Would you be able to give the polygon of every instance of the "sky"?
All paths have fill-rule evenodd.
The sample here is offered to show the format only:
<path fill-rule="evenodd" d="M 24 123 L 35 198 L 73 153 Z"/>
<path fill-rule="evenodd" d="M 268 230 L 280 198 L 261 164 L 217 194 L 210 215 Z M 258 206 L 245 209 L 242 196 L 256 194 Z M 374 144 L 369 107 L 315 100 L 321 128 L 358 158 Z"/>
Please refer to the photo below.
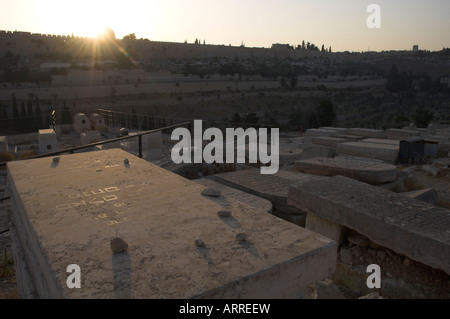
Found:
<path fill-rule="evenodd" d="M 420 49 L 434 51 L 450 46 L 450 0 L 249 0 L 99 0 L 0 0 L 0 30 L 65 35 L 72 35 L 94 37 L 107 27 L 114 29 L 117 39 L 134 32 L 138 38 L 160 41 L 193 43 L 197 39 L 208 44 L 220 44 L 238 46 L 243 44 L 247 47 L 270 47 L 274 43 L 281 43 L 296 46 L 304 41 L 313 43 L 320 48 L 322 44 L 334 51 L 355 51 L 411 50 L 414 44 L 418 44 Z M 377 4 L 380 9 L 380 28 L 368 28 L 367 21 L 373 12 L 367 12 L 367 7 L 371 4 Z"/>

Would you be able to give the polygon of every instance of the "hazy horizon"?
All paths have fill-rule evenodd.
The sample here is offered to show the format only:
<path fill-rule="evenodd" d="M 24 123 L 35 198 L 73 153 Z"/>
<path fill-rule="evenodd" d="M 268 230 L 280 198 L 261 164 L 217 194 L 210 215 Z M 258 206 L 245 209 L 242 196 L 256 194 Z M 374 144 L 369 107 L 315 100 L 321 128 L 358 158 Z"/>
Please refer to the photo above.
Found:
<path fill-rule="evenodd" d="M 331 48 L 335 52 L 350 51 L 354 52 L 371 51 L 411 50 L 413 45 L 418 45 L 421 50 L 437 51 L 450 47 L 450 19 L 446 16 L 450 10 L 450 1 L 446 0 L 421 1 L 417 0 L 383 0 L 373 1 L 344 0 L 340 1 L 322 0 L 281 0 L 277 1 L 261 0 L 248 0 L 242 3 L 236 0 L 222 1 L 193 0 L 188 3 L 182 0 L 144 1 L 130 0 L 126 2 L 114 0 L 108 1 L 103 0 L 91 1 L 84 0 L 70 1 L 43 0 L 39 1 L 23 0 L 8 1 L 0 0 L 0 30 L 29 32 L 36 33 L 93 37 L 107 26 L 113 29 L 118 39 L 135 32 L 137 38 L 145 38 L 153 41 L 191 43 L 198 39 L 206 44 L 239 46 L 243 43 L 247 47 L 259 47 L 270 48 L 273 43 L 289 44 L 295 47 L 303 41 L 313 43 L 319 47 Z M 381 7 L 381 29 L 368 29 L 366 22 L 370 14 L 365 10 L 373 2 Z"/>

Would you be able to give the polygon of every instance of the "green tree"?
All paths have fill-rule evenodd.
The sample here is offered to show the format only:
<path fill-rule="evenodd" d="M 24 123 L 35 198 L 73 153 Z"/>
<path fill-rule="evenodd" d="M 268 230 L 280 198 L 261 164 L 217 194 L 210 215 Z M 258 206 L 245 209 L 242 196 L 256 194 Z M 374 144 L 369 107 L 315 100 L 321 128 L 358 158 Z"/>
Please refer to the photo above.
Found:
<path fill-rule="evenodd" d="M 20 121 L 20 116 L 16 97 L 14 92 L 12 95 L 13 113 L 13 123 L 14 129 L 18 130 L 19 129 Z"/>
<path fill-rule="evenodd" d="M 123 40 L 136 40 L 136 35 L 135 33 L 131 33 L 123 37 Z"/>
<path fill-rule="evenodd" d="M 34 113 L 33 108 L 32 95 L 29 95 L 29 97 L 27 101 L 27 117 L 25 120 L 27 131 L 32 132 L 36 130 L 35 128 Z"/>
<path fill-rule="evenodd" d="M 296 76 L 294 76 L 290 78 L 290 85 L 293 90 L 297 85 L 298 81 L 298 77 Z"/>
<path fill-rule="evenodd" d="M 235 112 L 237 113 L 234 113 L 231 119 L 231 123 L 235 125 L 237 124 L 241 124 L 242 123 L 242 119 L 239 113 Z"/>
<path fill-rule="evenodd" d="M 259 122 L 259 118 L 256 114 L 256 113 L 251 112 L 253 113 L 248 113 L 245 117 L 244 115 L 243 121 L 244 123 L 253 124 L 257 124 Z"/>
<path fill-rule="evenodd" d="M 417 109 L 413 116 L 414 121 L 417 127 L 421 128 L 425 128 L 428 127 L 429 123 L 433 120 L 434 116 L 433 115 L 430 111 L 422 109 Z"/>
<path fill-rule="evenodd" d="M 138 119 L 136 111 L 134 107 L 132 107 L 132 112 L 131 125 L 131 129 L 138 129 L 139 123 L 138 124 Z"/>
<path fill-rule="evenodd" d="M 71 114 L 69 110 L 66 106 L 66 102 L 64 100 L 63 104 L 62 117 L 62 124 L 72 124 L 72 118 Z"/>
<path fill-rule="evenodd" d="M 18 123 L 19 124 L 18 129 L 22 132 L 28 131 L 27 130 L 27 113 L 25 105 L 25 103 L 22 99 L 21 103 L 20 118 L 19 116 Z"/>
<path fill-rule="evenodd" d="M 336 114 L 334 110 L 333 104 L 330 100 L 326 98 L 327 99 L 321 99 L 319 103 L 319 105 L 317 109 L 317 113 L 318 125 L 321 126 L 331 126 L 336 118 Z"/>
<path fill-rule="evenodd" d="M 37 94 L 36 93 L 35 101 L 36 105 L 35 110 L 35 126 L 38 131 L 41 127 L 42 129 L 42 115 L 40 107 L 39 99 Z"/>
<path fill-rule="evenodd" d="M 7 110 L 6 104 L 5 106 L 0 100 L 1 116 L 1 122 L 0 122 L 2 127 L 5 131 L 5 134 L 9 127 L 9 120 Z"/>

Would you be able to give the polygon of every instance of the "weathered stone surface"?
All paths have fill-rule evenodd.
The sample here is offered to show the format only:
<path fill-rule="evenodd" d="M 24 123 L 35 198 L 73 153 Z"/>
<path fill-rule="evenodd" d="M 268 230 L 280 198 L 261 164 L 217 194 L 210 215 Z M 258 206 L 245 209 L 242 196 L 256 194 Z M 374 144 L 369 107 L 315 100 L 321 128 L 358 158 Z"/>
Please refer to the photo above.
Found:
<path fill-rule="evenodd" d="M 306 219 L 305 228 L 320 234 L 335 241 L 339 246 L 342 242 L 346 231 L 346 227 L 321 217 L 312 212 L 308 212 Z"/>
<path fill-rule="evenodd" d="M 439 202 L 439 196 L 435 189 L 429 188 L 426 189 L 420 190 L 403 193 L 402 194 L 408 197 L 430 203 L 430 204 L 437 205 Z"/>
<path fill-rule="evenodd" d="M 338 135 L 339 133 L 339 131 L 335 130 L 324 129 L 320 129 L 312 128 L 313 129 L 309 129 L 303 134 L 304 138 L 304 144 L 305 146 L 309 146 L 311 144 L 313 136 L 314 137 L 322 137 L 334 135 Z"/>
<path fill-rule="evenodd" d="M 348 128 L 347 134 L 356 135 L 371 138 L 378 138 L 378 139 L 387 137 L 387 134 L 382 130 L 373 129 L 359 128 L 350 128 L 349 130 Z"/>
<path fill-rule="evenodd" d="M 399 146 L 383 144 L 368 143 L 360 142 L 349 142 L 347 143 L 341 143 L 337 145 L 336 150 L 337 155 L 346 155 L 379 159 L 390 163 L 394 163 L 397 159 L 399 150 Z"/>
<path fill-rule="evenodd" d="M 387 138 L 388 139 L 395 140 L 399 140 L 415 136 L 419 136 L 421 135 L 420 132 L 413 130 L 399 129 L 391 128 L 386 130 Z"/>
<path fill-rule="evenodd" d="M 385 139 L 367 138 L 369 139 L 364 139 L 360 141 L 366 143 L 382 144 L 386 144 L 395 146 L 399 146 L 399 143 L 401 143 L 397 140 Z"/>
<path fill-rule="evenodd" d="M 354 142 L 362 140 L 366 138 L 363 136 L 347 134 L 341 134 L 339 135 L 332 135 L 331 137 L 345 138 L 346 139 L 350 142 Z"/>
<path fill-rule="evenodd" d="M 356 179 L 371 184 L 380 184 L 393 181 L 397 179 L 397 171 L 396 166 L 388 164 L 368 161 L 363 158 L 358 159 L 353 157 L 338 156 L 334 158 L 318 158 L 296 161 L 294 165 L 294 168 L 304 173 L 327 176 L 332 176 L 341 175 Z"/>
<path fill-rule="evenodd" d="M 349 140 L 345 138 L 333 137 L 313 137 L 311 141 L 312 141 L 313 144 L 321 145 L 334 148 L 336 147 L 338 143 L 348 142 Z"/>
<path fill-rule="evenodd" d="M 307 184 L 290 185 L 288 204 L 303 207 L 326 219 L 354 230 L 363 235 L 367 236 L 371 241 L 430 266 L 450 273 L 450 211 L 445 209 L 373 186 L 341 176 L 330 177 L 327 181 L 312 181 Z"/>
<path fill-rule="evenodd" d="M 336 267 L 335 243 L 324 237 L 253 208 L 224 195 L 228 202 L 227 208 L 200 194 L 204 187 L 120 150 L 89 152 L 62 156 L 58 166 L 52 167 L 51 157 L 8 163 L 8 179 L 12 197 L 15 248 L 22 252 L 25 260 L 19 263 L 28 267 L 31 278 L 28 282 L 37 290 L 33 297 L 46 298 L 287 298 L 312 282 L 328 277 Z M 80 265 L 81 272 L 81 289 L 69 289 L 66 285 L 67 267 L 72 264 Z M 118 236 L 128 243 L 128 251 L 117 254 L 111 254 L 110 240 Z M 232 210 L 233 223 L 218 216 L 217 212 L 224 209 Z M 241 233 L 247 234 L 245 241 L 237 242 L 235 236 Z M 201 239 L 206 247 L 197 247 L 195 239 Z M 125 158 L 129 159 L 130 167 L 126 168 L 123 163 Z"/>
<path fill-rule="evenodd" d="M 316 282 L 308 286 L 308 290 L 306 295 L 306 299 L 345 299 L 344 295 L 340 292 L 337 286 L 331 279 L 327 278 L 327 279 Z"/>
<path fill-rule="evenodd" d="M 337 127 L 319 127 L 320 130 L 337 131 L 340 135 L 347 134 L 348 130 L 347 128 Z"/>
<path fill-rule="evenodd" d="M 332 147 L 327 147 L 327 146 L 311 144 L 311 145 L 305 148 L 302 153 L 298 159 L 298 160 L 314 158 L 321 157 L 332 157 L 334 153 L 334 151 Z"/>
<path fill-rule="evenodd" d="M 424 171 L 432 175 L 433 176 L 437 176 L 439 174 L 440 170 L 440 169 L 431 165 L 424 165 L 420 168 Z"/>
<path fill-rule="evenodd" d="M 234 172 L 213 175 L 213 180 L 217 182 L 257 196 L 269 200 L 275 209 L 290 213 L 299 214 L 304 214 L 304 212 L 300 209 L 287 205 L 287 200 L 289 185 L 293 182 L 306 182 L 323 177 L 287 171 L 279 171 L 275 174 L 271 175 L 261 175 L 259 169 L 252 169 L 242 170 Z"/>
<path fill-rule="evenodd" d="M 216 182 L 209 178 L 202 178 L 193 181 L 207 187 L 215 189 L 225 196 L 231 197 L 236 200 L 247 204 L 262 211 L 266 212 L 271 213 L 273 205 L 268 200 L 251 194 L 223 184 Z"/>

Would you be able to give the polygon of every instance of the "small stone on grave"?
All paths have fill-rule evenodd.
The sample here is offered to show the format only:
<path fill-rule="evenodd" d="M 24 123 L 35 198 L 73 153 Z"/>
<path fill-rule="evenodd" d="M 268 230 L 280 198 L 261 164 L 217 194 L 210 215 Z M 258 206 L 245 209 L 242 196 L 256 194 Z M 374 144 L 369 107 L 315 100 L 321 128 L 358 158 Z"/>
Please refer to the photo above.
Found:
<path fill-rule="evenodd" d="M 217 197 L 219 197 L 221 194 L 222 193 L 218 190 L 212 188 L 208 188 L 204 190 L 200 193 L 204 196 Z"/>
<path fill-rule="evenodd" d="M 115 237 L 115 238 L 111 240 L 111 250 L 115 253 L 120 253 L 127 250 L 128 249 L 128 245 L 123 239 L 119 237 Z"/>

